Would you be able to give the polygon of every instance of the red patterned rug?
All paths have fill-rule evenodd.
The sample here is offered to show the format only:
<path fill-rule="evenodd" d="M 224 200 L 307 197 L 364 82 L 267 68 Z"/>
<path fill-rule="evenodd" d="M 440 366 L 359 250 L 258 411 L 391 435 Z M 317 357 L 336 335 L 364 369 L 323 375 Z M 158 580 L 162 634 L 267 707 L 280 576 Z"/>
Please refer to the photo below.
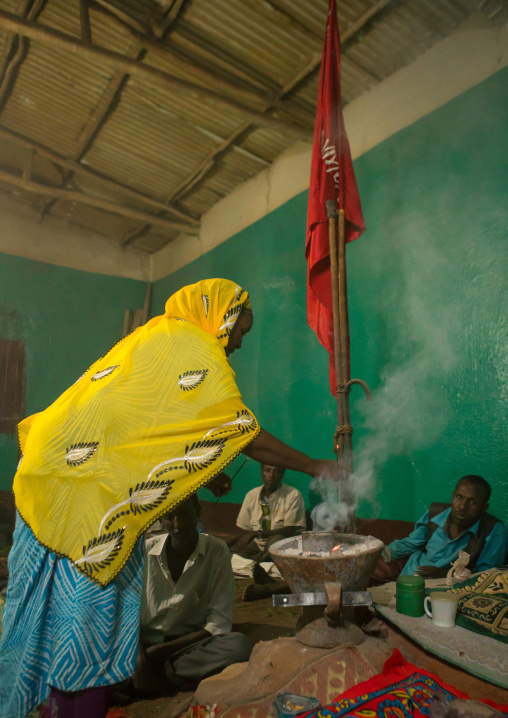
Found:
<path fill-rule="evenodd" d="M 398 718 L 429 718 L 429 706 L 435 695 L 439 695 L 443 699 L 450 701 L 454 699 L 468 699 L 468 696 L 455 688 L 442 682 L 438 677 L 407 662 L 396 648 L 385 665 L 382 673 L 345 691 L 323 709 L 306 714 L 306 718 Z M 500 706 L 488 700 L 482 702 L 508 716 L 508 705 Z"/>

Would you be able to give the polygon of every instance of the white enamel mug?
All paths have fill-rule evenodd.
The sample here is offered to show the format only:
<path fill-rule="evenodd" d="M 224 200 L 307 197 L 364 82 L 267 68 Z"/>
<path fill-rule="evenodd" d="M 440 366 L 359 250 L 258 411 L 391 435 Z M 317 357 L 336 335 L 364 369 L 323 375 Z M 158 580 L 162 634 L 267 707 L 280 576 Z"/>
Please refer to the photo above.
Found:
<path fill-rule="evenodd" d="M 457 596 L 449 592 L 433 592 L 424 599 L 424 608 L 427 615 L 431 618 L 435 626 L 446 628 L 455 627 L 455 618 L 457 610 L 458 600 Z M 431 609 L 429 609 L 429 602 L 431 605 Z"/>

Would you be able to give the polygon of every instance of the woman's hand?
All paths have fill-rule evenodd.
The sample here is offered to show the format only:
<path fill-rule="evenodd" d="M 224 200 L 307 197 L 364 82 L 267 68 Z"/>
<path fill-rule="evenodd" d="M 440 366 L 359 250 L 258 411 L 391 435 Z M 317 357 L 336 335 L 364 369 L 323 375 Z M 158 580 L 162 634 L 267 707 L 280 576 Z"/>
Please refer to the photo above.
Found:
<path fill-rule="evenodd" d="M 265 430 L 261 430 L 260 434 L 253 442 L 243 449 L 244 454 L 263 464 L 278 466 L 308 474 L 314 478 L 322 478 L 332 481 L 338 482 L 344 477 L 337 460 L 314 460 L 279 440 Z"/>
<path fill-rule="evenodd" d="M 218 498 L 227 495 L 231 491 L 232 487 L 232 481 L 228 475 L 222 472 L 215 476 L 212 480 L 206 484 L 206 488 L 210 490 L 215 497 Z"/>
<path fill-rule="evenodd" d="M 313 478 L 320 478 L 331 481 L 338 482 L 341 480 L 342 476 L 340 465 L 336 460 L 314 460 L 312 474 Z"/>

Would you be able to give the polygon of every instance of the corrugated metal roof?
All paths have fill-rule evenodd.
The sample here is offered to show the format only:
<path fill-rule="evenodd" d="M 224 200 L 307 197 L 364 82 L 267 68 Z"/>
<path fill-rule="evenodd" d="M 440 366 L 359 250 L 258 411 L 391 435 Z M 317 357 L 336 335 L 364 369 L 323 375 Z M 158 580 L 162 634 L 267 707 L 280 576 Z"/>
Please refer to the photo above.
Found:
<path fill-rule="evenodd" d="M 99 0 L 90 12 L 92 43 L 123 58 L 139 61 L 160 72 L 159 76 L 132 74 L 131 66 L 112 66 L 107 57 L 82 55 L 79 3 L 66 0 L 28 0 L 25 15 L 39 26 L 64 33 L 76 43 L 68 48 L 58 47 L 51 35 L 19 44 L 19 37 L 5 30 L 0 16 L 0 126 L 71 160 L 80 161 L 82 169 L 74 173 L 72 165 L 57 168 L 54 157 L 34 156 L 31 181 L 83 193 L 110 203 L 110 211 L 88 206 L 67 198 L 51 202 L 19 186 L 1 185 L 2 190 L 28 201 L 44 215 L 50 214 L 152 253 L 179 234 L 170 221 L 191 224 L 223 196 L 267 166 L 299 138 L 311 137 L 328 0 Z M 338 20 L 343 40 L 342 97 L 344 105 L 408 63 L 452 31 L 481 7 L 483 13 L 501 23 L 508 21 L 508 3 L 501 0 L 387 0 L 381 8 L 377 0 L 338 0 Z M 0 169 L 21 177 L 28 151 L 2 136 L 0 140 Z M 0 0 L 0 11 L 19 13 L 20 0 Z M 150 204 L 137 192 L 171 206 L 171 212 Z M 127 208 L 141 212 L 140 218 L 123 216 Z M 283 93 L 299 76 L 301 81 L 289 92 Z M 87 174 L 88 167 L 101 176 Z"/>

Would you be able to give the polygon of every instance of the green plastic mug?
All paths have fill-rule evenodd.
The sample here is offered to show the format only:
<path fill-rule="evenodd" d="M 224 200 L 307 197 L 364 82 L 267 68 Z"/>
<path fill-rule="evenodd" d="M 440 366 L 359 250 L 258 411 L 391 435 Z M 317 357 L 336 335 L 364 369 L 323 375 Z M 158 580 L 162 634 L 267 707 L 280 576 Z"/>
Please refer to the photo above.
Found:
<path fill-rule="evenodd" d="M 396 582 L 396 612 L 413 617 L 419 617 L 424 615 L 425 581 L 421 576 L 403 575 L 398 578 Z"/>

